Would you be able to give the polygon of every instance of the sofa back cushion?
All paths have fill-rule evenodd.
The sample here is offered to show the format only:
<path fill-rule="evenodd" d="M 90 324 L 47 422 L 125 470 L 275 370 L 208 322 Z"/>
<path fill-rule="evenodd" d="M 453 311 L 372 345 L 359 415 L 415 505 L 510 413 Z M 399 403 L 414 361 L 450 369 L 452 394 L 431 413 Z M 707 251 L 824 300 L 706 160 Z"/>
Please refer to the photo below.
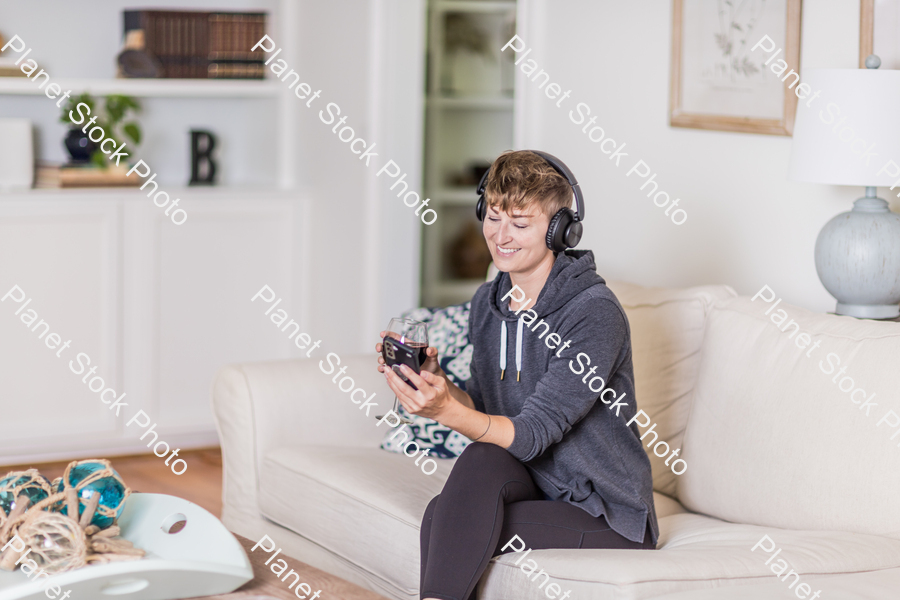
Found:
<path fill-rule="evenodd" d="M 644 411 L 656 425 L 654 432 L 673 450 L 681 447 L 683 434 L 690 408 L 690 401 L 700 362 L 700 350 L 707 313 L 715 302 L 737 296 L 733 289 L 724 285 L 713 285 L 688 288 L 650 288 L 624 282 L 610 281 L 606 284 L 615 294 L 627 314 L 631 330 L 636 399 L 638 408 Z M 659 457 L 644 446 L 652 465 L 654 490 L 675 497 L 678 476 L 665 464 L 666 455 Z M 642 433 L 653 425 L 648 425 Z"/>
<path fill-rule="evenodd" d="M 689 467 L 679 478 L 678 499 L 689 509 L 729 521 L 794 529 L 837 530 L 893 536 L 900 536 L 900 513 L 897 509 L 900 492 L 900 368 L 900 324 L 818 314 L 782 303 L 779 307 L 743 296 L 717 305 L 710 313 L 702 346 L 700 369 L 684 440 L 683 455 Z"/>

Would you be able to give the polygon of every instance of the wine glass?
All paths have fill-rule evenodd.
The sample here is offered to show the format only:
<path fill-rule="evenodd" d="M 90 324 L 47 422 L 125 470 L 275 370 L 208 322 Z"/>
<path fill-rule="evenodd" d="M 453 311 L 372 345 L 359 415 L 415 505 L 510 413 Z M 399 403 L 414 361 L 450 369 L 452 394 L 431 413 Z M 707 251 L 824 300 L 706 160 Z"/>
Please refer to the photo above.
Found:
<path fill-rule="evenodd" d="M 421 368 L 427 358 L 428 336 L 426 323 L 408 318 L 397 318 L 391 319 L 385 333 L 385 337 L 390 337 L 411 348 L 418 351 L 418 361 Z M 395 396 L 393 408 L 394 413 L 398 415 L 402 423 L 412 424 L 412 421 L 399 415 L 399 399 Z M 393 365 L 393 369 L 403 380 L 408 379 L 400 371 L 398 365 Z"/>

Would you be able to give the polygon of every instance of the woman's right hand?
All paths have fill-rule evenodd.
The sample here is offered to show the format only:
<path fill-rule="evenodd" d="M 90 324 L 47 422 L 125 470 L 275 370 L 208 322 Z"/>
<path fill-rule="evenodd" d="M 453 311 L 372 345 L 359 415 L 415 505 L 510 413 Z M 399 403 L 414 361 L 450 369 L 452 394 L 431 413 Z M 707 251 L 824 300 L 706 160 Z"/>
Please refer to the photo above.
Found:
<path fill-rule="evenodd" d="M 378 364 L 377 369 L 379 372 L 383 372 L 386 366 L 383 356 L 383 344 L 380 340 L 376 345 L 375 348 L 378 355 L 377 362 Z M 383 341 L 386 331 L 380 331 L 380 337 Z"/>
<path fill-rule="evenodd" d="M 423 365 L 421 365 L 421 369 L 442 377 L 447 378 L 440 366 L 437 348 L 429 346 L 425 351 L 428 357 Z M 378 342 L 375 347 L 378 354 L 377 363 L 378 363 L 377 370 L 382 373 L 386 367 L 382 352 L 382 342 Z M 380 338 L 383 340 L 386 335 L 386 330 L 379 333 Z"/>

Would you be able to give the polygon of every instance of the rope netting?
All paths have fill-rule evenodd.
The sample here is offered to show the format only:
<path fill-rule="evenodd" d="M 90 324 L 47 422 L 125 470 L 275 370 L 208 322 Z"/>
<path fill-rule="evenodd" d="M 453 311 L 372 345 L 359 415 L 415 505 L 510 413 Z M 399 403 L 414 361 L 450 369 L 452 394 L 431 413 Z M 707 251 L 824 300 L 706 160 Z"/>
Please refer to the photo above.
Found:
<path fill-rule="evenodd" d="M 115 522 L 131 492 L 121 477 L 105 458 L 69 462 L 62 477 L 50 482 L 35 469 L 8 473 L 0 482 L 0 547 L 17 537 L 17 543 L 12 543 L 0 557 L 0 569 L 13 570 L 20 557 L 26 555 L 47 572 L 58 572 L 81 567 L 88 563 L 140 558 L 145 553 L 124 539 L 112 539 L 121 532 Z M 72 484 L 73 470 L 85 466 L 77 475 L 82 478 Z M 3 504 L 9 507 L 8 514 Z M 85 474 L 86 469 L 94 469 Z"/>

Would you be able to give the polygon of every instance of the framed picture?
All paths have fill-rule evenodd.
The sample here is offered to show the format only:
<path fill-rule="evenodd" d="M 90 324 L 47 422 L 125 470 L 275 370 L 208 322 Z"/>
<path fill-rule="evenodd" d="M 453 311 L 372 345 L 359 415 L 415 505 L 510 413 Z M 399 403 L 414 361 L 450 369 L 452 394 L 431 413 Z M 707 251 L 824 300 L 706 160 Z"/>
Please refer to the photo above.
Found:
<path fill-rule="evenodd" d="M 875 53 L 882 61 L 880 69 L 900 69 L 900 20 L 900 0 L 860 0 L 860 43 L 859 68 L 865 68 L 865 58 L 869 55 Z"/>
<path fill-rule="evenodd" d="M 674 0 L 670 94 L 670 126 L 789 136 L 792 132 L 797 96 L 781 79 L 774 69 L 782 60 L 788 68 L 799 72 L 801 0 Z M 780 52 L 773 57 L 774 51 L 751 50 L 764 36 L 768 36 Z"/>

